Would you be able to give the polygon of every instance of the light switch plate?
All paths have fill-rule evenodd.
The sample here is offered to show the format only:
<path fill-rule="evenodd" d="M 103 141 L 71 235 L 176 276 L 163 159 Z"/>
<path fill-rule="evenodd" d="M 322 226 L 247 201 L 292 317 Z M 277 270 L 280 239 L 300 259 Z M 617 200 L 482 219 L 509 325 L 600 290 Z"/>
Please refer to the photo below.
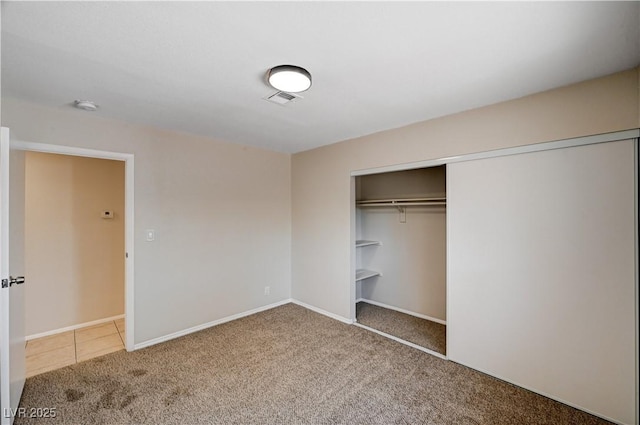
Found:
<path fill-rule="evenodd" d="M 155 239 L 155 230 L 151 229 L 147 229 L 146 231 L 145 229 L 146 237 L 146 241 L 154 241 Z"/>

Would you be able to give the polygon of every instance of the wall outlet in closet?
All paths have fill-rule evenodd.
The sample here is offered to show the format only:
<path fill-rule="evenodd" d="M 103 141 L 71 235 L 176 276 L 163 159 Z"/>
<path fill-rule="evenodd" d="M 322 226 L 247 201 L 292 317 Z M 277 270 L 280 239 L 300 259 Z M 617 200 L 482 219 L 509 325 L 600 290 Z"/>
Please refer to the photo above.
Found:
<path fill-rule="evenodd" d="M 265 286 L 264 289 L 264 295 L 266 296 L 270 295 L 270 288 L 269 286 Z"/>

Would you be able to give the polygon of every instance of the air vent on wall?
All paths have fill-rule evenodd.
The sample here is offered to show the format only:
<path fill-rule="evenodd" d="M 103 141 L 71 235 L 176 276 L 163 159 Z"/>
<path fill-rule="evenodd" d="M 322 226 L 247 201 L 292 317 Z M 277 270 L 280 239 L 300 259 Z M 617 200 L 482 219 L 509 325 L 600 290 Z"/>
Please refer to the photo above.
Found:
<path fill-rule="evenodd" d="M 279 91 L 265 98 L 264 99 L 273 103 L 283 106 L 296 101 L 302 97 L 300 96 L 286 92 Z"/>

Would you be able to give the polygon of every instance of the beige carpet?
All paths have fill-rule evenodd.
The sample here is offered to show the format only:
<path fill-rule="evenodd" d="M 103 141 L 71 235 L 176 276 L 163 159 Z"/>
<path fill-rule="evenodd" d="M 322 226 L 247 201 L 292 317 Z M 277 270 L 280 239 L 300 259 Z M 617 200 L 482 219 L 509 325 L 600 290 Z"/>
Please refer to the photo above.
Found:
<path fill-rule="evenodd" d="M 119 352 L 27 379 L 21 408 L 54 407 L 57 413 L 56 419 L 17 419 L 16 424 L 406 424 L 601 424 L 606 422 L 585 413 L 451 362 L 446 361 L 357 327 L 344 324 L 292 304 L 280 307 L 132 353 Z"/>
<path fill-rule="evenodd" d="M 444 355 L 446 354 L 446 326 L 438 323 L 374 305 L 364 302 L 358 302 L 356 305 L 356 316 L 358 323 L 394 336 L 413 343 Z"/>

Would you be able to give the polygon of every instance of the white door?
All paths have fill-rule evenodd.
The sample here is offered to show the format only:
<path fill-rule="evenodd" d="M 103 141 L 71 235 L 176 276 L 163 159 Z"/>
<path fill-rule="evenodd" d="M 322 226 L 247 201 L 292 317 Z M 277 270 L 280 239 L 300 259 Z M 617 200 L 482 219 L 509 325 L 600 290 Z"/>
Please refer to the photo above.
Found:
<path fill-rule="evenodd" d="M 447 166 L 448 265 L 447 350 L 450 359 L 621 424 L 637 424 L 637 346 L 636 233 L 637 217 L 635 207 L 636 185 L 634 140 L 626 140 L 456 163 Z"/>
<path fill-rule="evenodd" d="M 0 292 L 0 425 L 12 425 L 25 382 L 25 349 L 24 268 L 24 152 L 13 148 L 10 144 L 9 129 L 2 126 L 0 149 L 0 277 L 3 283 Z"/>

